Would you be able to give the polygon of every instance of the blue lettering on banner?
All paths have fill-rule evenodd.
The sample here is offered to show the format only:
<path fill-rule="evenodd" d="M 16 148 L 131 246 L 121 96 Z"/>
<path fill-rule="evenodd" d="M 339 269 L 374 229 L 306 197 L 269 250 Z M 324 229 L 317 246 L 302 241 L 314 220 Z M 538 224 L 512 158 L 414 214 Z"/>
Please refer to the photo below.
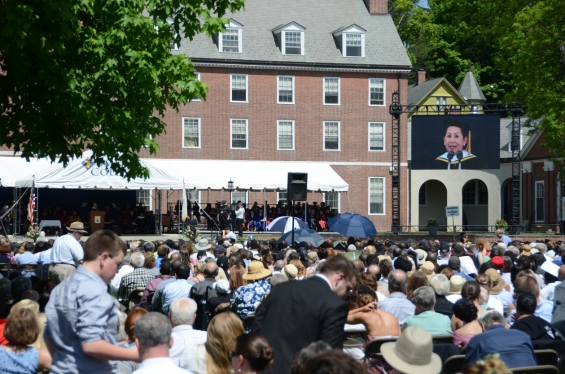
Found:
<path fill-rule="evenodd" d="M 106 161 L 103 166 L 99 167 L 91 167 L 90 169 L 91 175 L 96 176 L 114 176 L 115 174 L 111 168 L 110 169 L 110 164 Z"/>

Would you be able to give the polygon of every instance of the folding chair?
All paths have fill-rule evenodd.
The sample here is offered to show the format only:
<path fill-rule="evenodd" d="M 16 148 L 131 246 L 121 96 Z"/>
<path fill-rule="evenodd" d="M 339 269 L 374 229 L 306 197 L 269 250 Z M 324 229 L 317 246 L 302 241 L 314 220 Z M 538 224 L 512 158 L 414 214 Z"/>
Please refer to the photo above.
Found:
<path fill-rule="evenodd" d="M 129 293 L 128 298 L 128 300 L 126 304 L 128 312 L 138 306 L 141 300 L 145 288 L 141 287 L 138 287 Z"/>
<path fill-rule="evenodd" d="M 251 328 L 253 324 L 255 316 L 254 314 L 251 314 L 245 317 L 244 317 L 242 321 L 244 328 Z"/>
<path fill-rule="evenodd" d="M 456 355 L 448 358 L 444 363 L 443 367 L 442 374 L 446 374 L 461 373 L 464 365 L 465 355 Z"/>
<path fill-rule="evenodd" d="M 552 366 L 557 366 L 558 358 L 558 354 L 555 350 L 551 349 L 545 349 L 541 350 L 534 350 L 534 352 L 538 365 L 547 366 L 547 365 Z"/>
<path fill-rule="evenodd" d="M 557 367 L 549 365 L 543 365 L 539 366 L 535 366 L 516 368 L 511 369 L 511 371 L 515 374 L 559 374 L 559 371 Z"/>
<path fill-rule="evenodd" d="M 434 344 L 449 344 L 453 343 L 453 335 L 434 335 L 436 336 L 432 336 L 433 345 Z"/>
<path fill-rule="evenodd" d="M 385 343 L 391 342 L 395 342 L 398 338 L 399 337 L 393 337 L 389 338 L 373 340 L 366 345 L 365 350 L 365 354 L 366 356 L 372 354 L 381 354 L 380 350 L 381 346 Z"/>

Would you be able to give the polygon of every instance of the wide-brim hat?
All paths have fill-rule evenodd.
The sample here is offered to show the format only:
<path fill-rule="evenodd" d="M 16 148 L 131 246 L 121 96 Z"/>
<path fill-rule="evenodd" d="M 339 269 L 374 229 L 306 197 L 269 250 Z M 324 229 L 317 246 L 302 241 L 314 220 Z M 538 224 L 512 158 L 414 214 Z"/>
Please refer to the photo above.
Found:
<path fill-rule="evenodd" d="M 209 243 L 208 239 L 202 238 L 204 239 L 200 239 L 195 246 L 195 249 L 200 250 L 206 250 L 210 248 L 211 248 L 212 245 Z"/>
<path fill-rule="evenodd" d="M 88 232 L 85 230 L 84 229 L 84 224 L 81 222 L 74 222 L 72 223 L 71 223 L 70 227 L 67 227 L 67 230 L 73 232 L 77 232 L 85 234 Z"/>
<path fill-rule="evenodd" d="M 461 290 L 466 281 L 465 280 L 465 279 L 458 275 L 453 275 L 450 279 L 450 286 L 448 294 L 453 295 L 459 295 L 461 294 Z"/>
<path fill-rule="evenodd" d="M 242 276 L 243 279 L 248 280 L 255 280 L 264 278 L 272 274 L 271 270 L 265 269 L 265 268 L 262 262 L 258 261 L 253 261 L 249 264 L 248 268 L 248 272 Z"/>
<path fill-rule="evenodd" d="M 488 269 L 484 274 L 488 275 L 492 283 L 492 288 L 491 286 L 490 294 L 496 295 L 500 294 L 506 285 L 506 283 L 497 270 L 493 269 Z"/>
<path fill-rule="evenodd" d="M 425 261 L 422 265 L 419 270 L 428 278 L 428 282 L 434 274 L 435 276 L 435 267 L 433 263 L 429 261 Z"/>
<path fill-rule="evenodd" d="M 431 334 L 422 328 L 415 326 L 411 326 L 406 328 L 395 342 L 384 343 L 381 347 L 381 352 L 387 363 L 400 372 L 407 374 L 440 374 L 442 367 L 441 357 L 433 352 L 433 344 Z"/>
<path fill-rule="evenodd" d="M 521 255 L 528 256 L 530 256 L 531 252 L 531 246 L 527 244 L 522 246 L 522 251 Z"/>
<path fill-rule="evenodd" d="M 289 265 L 285 265 L 282 270 L 282 274 L 286 276 L 289 279 L 295 279 L 297 276 L 298 270 L 296 266 L 292 264 L 287 264 Z"/>

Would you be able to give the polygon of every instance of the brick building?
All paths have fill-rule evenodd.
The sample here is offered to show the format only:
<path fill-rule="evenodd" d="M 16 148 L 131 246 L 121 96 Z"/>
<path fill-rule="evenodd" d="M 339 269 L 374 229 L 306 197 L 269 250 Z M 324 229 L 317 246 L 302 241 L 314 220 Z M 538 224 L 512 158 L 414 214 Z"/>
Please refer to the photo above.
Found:
<path fill-rule="evenodd" d="M 270 160 L 274 168 L 290 161 L 318 165 L 329 165 L 349 186 L 349 191 L 340 193 L 310 191 L 308 203 L 325 201 L 342 212 L 352 211 L 371 217 L 378 230 L 390 230 L 391 203 L 389 170 L 391 165 L 391 117 L 388 111 L 392 93 L 398 89 L 401 102 L 407 103 L 407 80 L 411 65 L 388 11 L 388 0 L 247 0 L 244 12 L 225 15 L 231 19 L 225 32 L 210 38 L 199 34 L 191 41 L 184 41 L 171 53 L 184 53 L 192 58 L 201 80 L 209 85 L 207 101 L 193 101 L 176 112 L 170 109 L 165 115 L 166 133 L 156 139 L 161 148 L 155 159 L 186 159 L 186 168 L 171 170 L 190 184 L 190 160 L 225 160 L 215 172 L 225 176 L 226 185 L 231 178 L 236 186 L 247 177 L 231 166 L 235 160 L 250 162 Z M 238 199 L 262 203 L 265 196 L 270 205 L 285 197 L 284 191 L 236 190 L 229 199 L 228 192 L 210 188 L 201 188 L 192 196 L 202 203 Z M 401 179 L 407 178 L 406 136 L 402 136 Z M 407 184 L 402 182 L 401 201 L 407 202 Z M 401 207 L 402 225 L 406 225 L 406 202 Z M 406 134 L 407 122 L 404 116 L 401 121 L 401 134 Z M 166 167 L 166 162 L 155 160 L 162 167 Z"/>

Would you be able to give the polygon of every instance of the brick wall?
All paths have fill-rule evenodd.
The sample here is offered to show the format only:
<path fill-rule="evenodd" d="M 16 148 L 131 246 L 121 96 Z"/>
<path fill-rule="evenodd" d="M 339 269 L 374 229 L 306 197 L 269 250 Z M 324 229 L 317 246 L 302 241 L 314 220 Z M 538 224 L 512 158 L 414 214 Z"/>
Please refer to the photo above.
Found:
<path fill-rule="evenodd" d="M 364 0 L 366 6 L 370 14 L 388 14 L 388 0 Z"/>
<path fill-rule="evenodd" d="M 532 162 L 532 173 L 522 173 L 522 212 L 524 220 L 530 220 L 531 224 L 536 223 L 535 214 L 536 201 L 535 190 L 535 182 L 544 181 L 544 220 L 538 223 L 557 223 L 558 215 L 558 199 L 557 194 L 558 170 L 548 171 L 544 171 L 544 161 L 540 162 Z"/>

